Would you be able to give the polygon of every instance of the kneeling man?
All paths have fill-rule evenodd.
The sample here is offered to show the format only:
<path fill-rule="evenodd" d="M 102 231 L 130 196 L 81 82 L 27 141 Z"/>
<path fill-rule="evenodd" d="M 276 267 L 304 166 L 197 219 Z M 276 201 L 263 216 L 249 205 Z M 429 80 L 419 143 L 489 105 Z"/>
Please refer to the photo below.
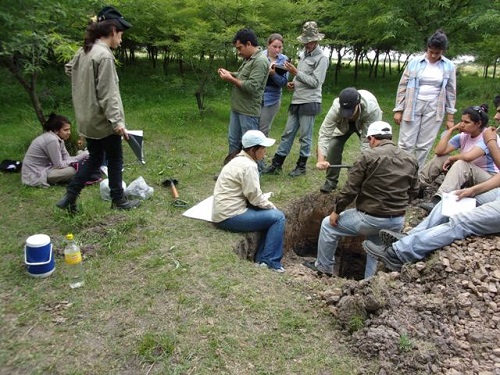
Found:
<path fill-rule="evenodd" d="M 392 128 L 387 122 L 377 121 L 368 126 L 367 139 L 370 149 L 364 151 L 349 171 L 349 176 L 347 181 L 337 198 L 335 211 L 323 219 L 318 242 L 318 255 L 315 262 L 304 262 L 305 266 L 312 269 L 320 274 L 333 275 L 336 249 L 341 238 L 345 236 L 365 236 L 372 241 L 380 241 L 378 233 L 381 229 L 399 230 L 403 227 L 405 211 L 409 202 L 417 195 L 419 190 L 418 179 L 418 164 L 416 158 L 409 153 L 396 147 L 392 140 Z M 365 271 L 365 278 L 372 276 L 376 270 L 376 260 L 368 255 Z M 354 200 L 356 208 L 346 209 Z"/>

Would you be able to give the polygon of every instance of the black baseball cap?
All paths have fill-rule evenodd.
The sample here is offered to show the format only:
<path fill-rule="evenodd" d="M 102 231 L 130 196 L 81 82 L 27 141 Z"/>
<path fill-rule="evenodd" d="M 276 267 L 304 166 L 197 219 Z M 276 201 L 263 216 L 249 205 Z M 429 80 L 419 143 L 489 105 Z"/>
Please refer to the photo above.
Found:
<path fill-rule="evenodd" d="M 342 117 L 347 118 L 351 118 L 353 115 L 356 107 L 360 102 L 361 97 L 358 91 L 353 87 L 348 87 L 341 91 L 339 95 L 339 100 L 341 109 L 341 113 Z"/>
<path fill-rule="evenodd" d="M 106 6 L 99 12 L 98 16 L 98 20 L 99 22 L 104 20 L 111 19 L 117 20 L 120 25 L 121 27 L 122 25 L 123 30 L 126 30 L 132 27 L 132 24 L 125 20 L 121 13 L 113 7 L 111 6 Z"/>

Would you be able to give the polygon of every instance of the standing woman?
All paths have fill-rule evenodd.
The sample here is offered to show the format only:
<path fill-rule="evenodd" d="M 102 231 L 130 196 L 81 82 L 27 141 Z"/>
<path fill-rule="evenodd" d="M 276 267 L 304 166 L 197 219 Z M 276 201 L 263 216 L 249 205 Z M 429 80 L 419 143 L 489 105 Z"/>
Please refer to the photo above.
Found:
<path fill-rule="evenodd" d="M 275 117 L 280 109 L 281 104 L 282 88 L 288 83 L 288 71 L 286 71 L 284 67 L 285 63 L 288 59 L 285 55 L 281 53 L 283 46 L 283 38 L 281 34 L 275 33 L 270 35 L 267 41 L 267 49 L 263 51 L 270 63 L 269 74 L 264 93 L 259 124 L 259 130 L 263 132 L 267 138 L 268 135 Z"/>
<path fill-rule="evenodd" d="M 454 65 L 450 60 L 443 56 L 448 44 L 448 39 L 442 30 L 438 30 L 428 39 L 426 53 L 410 61 L 400 80 L 397 92 L 396 103 L 394 110 L 394 122 L 400 126 L 398 146 L 406 151 L 415 152 L 420 169 L 423 165 L 440 129 L 446 113 L 446 124 L 447 130 L 455 125 L 453 116 L 456 111 L 455 107 L 456 97 L 456 70 Z"/>
<path fill-rule="evenodd" d="M 107 159 L 110 194 L 112 201 L 111 208 L 126 210 L 139 206 L 140 202 L 136 200 L 129 200 L 125 197 L 122 182 L 122 167 L 123 163 L 122 142 L 122 137 L 128 140 L 128 134 L 126 129 L 124 111 L 119 88 L 119 81 L 115 65 L 115 59 L 112 51 L 121 45 L 123 32 L 132 26 L 116 9 L 110 6 L 105 6 L 99 13 L 96 22 L 91 22 L 87 28 L 83 45 L 77 52 L 71 61 L 65 66 L 67 74 L 71 77 L 72 87 L 72 96 L 79 133 L 85 138 L 89 152 L 89 161 L 83 165 L 68 185 L 66 194 L 56 205 L 73 213 L 77 211 L 76 200 L 94 171 L 100 167 L 105 154 Z"/>
<path fill-rule="evenodd" d="M 224 166 L 217 180 L 214 190 L 214 199 L 212 215 L 212 219 L 216 227 L 234 232 L 247 232 L 260 231 L 263 235 L 254 259 L 259 266 L 266 267 L 280 273 L 286 272 L 281 263 L 283 252 L 283 246 L 285 226 L 285 214 L 276 208 L 261 191 L 257 163 L 264 158 L 266 148 L 274 144 L 276 140 L 268 138 L 259 130 L 249 130 L 242 136 L 242 151 L 228 163 Z"/>
<path fill-rule="evenodd" d="M 48 119 L 43 125 L 44 133 L 33 140 L 24 157 L 21 171 L 22 183 L 29 186 L 38 186 L 47 187 L 51 185 L 70 181 L 76 173 L 76 169 L 71 165 L 87 159 L 89 155 L 86 150 L 71 158 L 65 146 L 65 142 L 71 137 L 71 124 L 68 118 L 64 116 L 51 113 Z"/>

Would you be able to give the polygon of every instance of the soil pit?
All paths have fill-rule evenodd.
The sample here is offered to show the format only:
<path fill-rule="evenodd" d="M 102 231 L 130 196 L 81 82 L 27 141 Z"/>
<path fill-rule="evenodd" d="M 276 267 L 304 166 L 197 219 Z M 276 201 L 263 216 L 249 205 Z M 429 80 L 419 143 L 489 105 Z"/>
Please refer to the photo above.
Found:
<path fill-rule="evenodd" d="M 317 243 L 322 220 L 333 211 L 336 195 L 334 194 L 310 193 L 294 201 L 288 206 L 282 209 L 286 216 L 286 225 L 284 247 L 284 255 L 285 263 L 296 262 L 301 262 L 311 257 L 315 258 L 317 254 Z M 344 237 L 339 243 L 336 253 L 335 274 L 344 278 L 359 280 L 363 279 L 366 260 L 366 255 L 361 244 L 365 237 Z M 260 237 L 260 232 L 250 232 L 234 246 L 234 251 L 243 258 L 253 261 Z"/>

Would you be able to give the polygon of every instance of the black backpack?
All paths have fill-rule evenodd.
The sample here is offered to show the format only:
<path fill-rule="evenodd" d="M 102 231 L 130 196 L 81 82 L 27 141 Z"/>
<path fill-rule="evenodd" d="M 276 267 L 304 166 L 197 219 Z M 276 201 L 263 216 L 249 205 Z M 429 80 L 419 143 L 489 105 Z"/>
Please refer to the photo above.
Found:
<path fill-rule="evenodd" d="M 14 160 L 9 159 L 5 159 L 0 162 L 0 169 L 1 171 L 10 172 L 21 172 L 22 162 Z"/>

